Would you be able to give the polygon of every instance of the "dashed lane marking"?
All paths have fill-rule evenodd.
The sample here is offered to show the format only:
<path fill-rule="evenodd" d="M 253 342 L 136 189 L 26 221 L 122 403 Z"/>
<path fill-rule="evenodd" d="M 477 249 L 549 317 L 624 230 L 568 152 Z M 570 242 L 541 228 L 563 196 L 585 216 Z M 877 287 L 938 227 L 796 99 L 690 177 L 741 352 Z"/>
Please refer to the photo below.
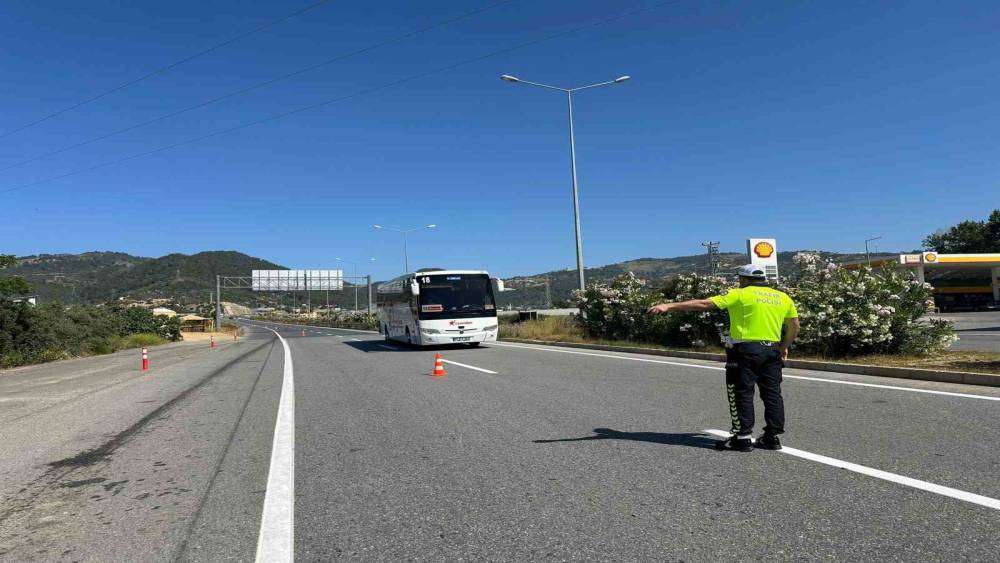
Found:
<path fill-rule="evenodd" d="M 452 360 L 442 359 L 442 362 L 453 365 L 455 365 L 469 369 L 486 373 L 493 374 L 497 374 L 497 372 L 490 370 L 466 364 L 458 362 Z"/>

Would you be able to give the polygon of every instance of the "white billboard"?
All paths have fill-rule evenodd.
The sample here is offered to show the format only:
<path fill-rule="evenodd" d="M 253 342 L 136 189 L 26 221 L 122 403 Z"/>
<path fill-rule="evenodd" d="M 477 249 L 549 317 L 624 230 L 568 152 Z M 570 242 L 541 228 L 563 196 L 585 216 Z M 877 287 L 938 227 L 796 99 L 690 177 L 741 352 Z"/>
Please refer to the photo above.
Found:
<path fill-rule="evenodd" d="M 253 270 L 251 288 L 255 291 L 293 291 L 316 290 L 343 290 L 343 275 L 342 270 Z"/>
<path fill-rule="evenodd" d="M 777 258 L 778 254 L 776 240 L 772 238 L 751 238 L 747 240 L 747 253 L 751 264 L 763 268 L 768 279 L 774 281 L 778 279 L 778 262 Z"/>

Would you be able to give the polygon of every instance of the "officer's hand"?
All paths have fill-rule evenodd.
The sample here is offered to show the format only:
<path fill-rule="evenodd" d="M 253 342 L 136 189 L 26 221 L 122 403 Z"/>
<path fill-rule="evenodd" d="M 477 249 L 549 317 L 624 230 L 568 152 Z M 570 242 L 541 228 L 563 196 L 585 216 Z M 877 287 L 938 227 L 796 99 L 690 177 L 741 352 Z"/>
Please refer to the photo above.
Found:
<path fill-rule="evenodd" d="M 787 348 L 782 348 L 780 351 L 781 358 L 784 362 L 788 360 L 789 353 L 789 349 Z"/>
<path fill-rule="evenodd" d="M 656 314 L 662 314 L 668 312 L 670 309 L 670 304 L 662 303 L 649 308 L 647 311 L 647 314 L 655 315 Z"/>

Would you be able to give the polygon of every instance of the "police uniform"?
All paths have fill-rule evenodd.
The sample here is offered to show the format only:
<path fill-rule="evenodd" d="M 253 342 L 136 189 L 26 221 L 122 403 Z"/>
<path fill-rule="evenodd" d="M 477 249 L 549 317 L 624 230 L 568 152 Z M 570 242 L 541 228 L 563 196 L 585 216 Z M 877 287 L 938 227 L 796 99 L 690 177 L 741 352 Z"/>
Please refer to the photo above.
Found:
<path fill-rule="evenodd" d="M 765 436 L 776 436 L 784 432 L 784 409 L 780 388 L 783 364 L 780 348 L 784 320 L 799 317 L 794 302 L 786 293 L 769 287 L 752 285 L 745 287 L 732 289 L 725 294 L 709 298 L 717 307 L 728 312 L 730 323 L 730 344 L 727 348 L 726 384 L 734 438 L 749 441 L 754 424 L 754 385 L 758 385 L 765 408 Z"/>

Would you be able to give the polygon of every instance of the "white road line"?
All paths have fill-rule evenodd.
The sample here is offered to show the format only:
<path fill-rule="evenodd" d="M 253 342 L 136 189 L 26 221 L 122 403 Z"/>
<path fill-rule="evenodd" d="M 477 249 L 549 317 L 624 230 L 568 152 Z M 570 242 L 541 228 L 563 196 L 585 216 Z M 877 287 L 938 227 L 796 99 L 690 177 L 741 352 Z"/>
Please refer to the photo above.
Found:
<path fill-rule="evenodd" d="M 276 330 L 268 329 L 275 333 L 282 345 L 284 353 L 283 379 L 275 428 L 265 496 L 256 553 L 256 562 L 292 562 L 294 557 L 294 402 L 293 359 L 287 342 Z"/>
<path fill-rule="evenodd" d="M 482 368 L 450 360 L 442 359 L 442 362 L 455 365 L 466 368 L 486 373 L 493 374 L 497 374 L 497 372 Z"/>
<path fill-rule="evenodd" d="M 878 388 L 920 393 L 995 401 L 1000 401 L 1000 397 L 933 390 L 878 384 L 795 375 L 785 373 L 783 377 L 787 379 L 794 379 L 866 387 Z M 682 366 L 720 371 L 724 371 L 725 367 L 670 361 L 658 360 L 615 355 L 584 352 L 574 350 L 558 349 L 554 347 L 541 347 L 510 344 L 491 343 L 490 345 L 515 348 L 519 348 L 550 352 L 573 354 L 633 361 Z"/>
<path fill-rule="evenodd" d="M 1000 500 L 904 476 L 805 451 L 784 446 L 779 452 L 797 457 L 881 479 L 903 485 L 945 496 L 972 503 L 993 509 L 1000 510 Z M 722 430 L 708 429 L 704 432 L 727 439 L 731 434 Z"/>

